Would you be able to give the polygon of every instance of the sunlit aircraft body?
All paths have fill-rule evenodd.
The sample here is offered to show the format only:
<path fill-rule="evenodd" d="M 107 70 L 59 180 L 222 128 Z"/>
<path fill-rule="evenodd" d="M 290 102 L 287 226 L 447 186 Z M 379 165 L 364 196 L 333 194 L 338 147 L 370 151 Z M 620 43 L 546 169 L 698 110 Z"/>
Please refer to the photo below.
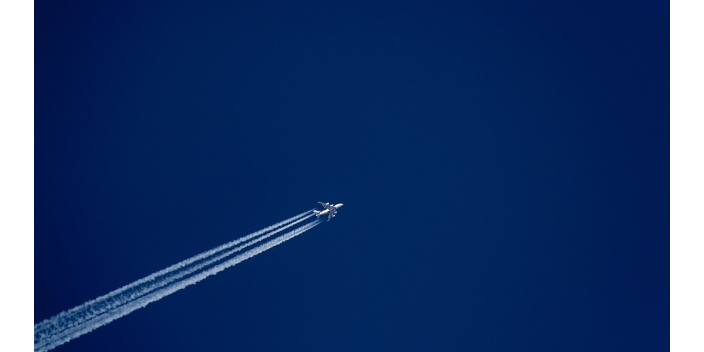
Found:
<path fill-rule="evenodd" d="M 342 207 L 344 203 L 340 203 L 335 205 L 329 204 L 331 203 L 317 202 L 322 205 L 325 209 L 321 211 L 315 210 L 314 209 L 314 214 L 315 212 L 317 218 L 318 218 L 323 215 L 328 215 L 328 221 L 336 215 L 338 209 Z"/>

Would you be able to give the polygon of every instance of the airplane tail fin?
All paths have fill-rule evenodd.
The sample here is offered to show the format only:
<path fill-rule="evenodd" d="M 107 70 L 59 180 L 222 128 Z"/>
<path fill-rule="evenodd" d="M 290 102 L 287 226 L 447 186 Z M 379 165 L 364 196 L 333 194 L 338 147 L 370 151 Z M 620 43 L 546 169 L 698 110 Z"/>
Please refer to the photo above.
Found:
<path fill-rule="evenodd" d="M 320 211 L 314 210 L 313 209 L 314 214 L 315 212 L 316 218 L 319 218 L 321 214 L 320 215 Z"/>

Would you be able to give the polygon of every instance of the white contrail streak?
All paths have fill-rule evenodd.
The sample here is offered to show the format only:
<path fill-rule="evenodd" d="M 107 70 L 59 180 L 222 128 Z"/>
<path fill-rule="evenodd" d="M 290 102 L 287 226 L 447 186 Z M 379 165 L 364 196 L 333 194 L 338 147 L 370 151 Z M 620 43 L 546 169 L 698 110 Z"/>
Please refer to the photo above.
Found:
<path fill-rule="evenodd" d="M 280 232 L 312 217 L 313 213 L 309 215 L 292 222 L 271 232 L 256 238 L 242 245 L 218 255 L 216 251 L 207 251 L 213 253 L 210 257 L 205 256 L 205 261 L 181 271 L 172 270 L 172 275 L 165 274 L 150 280 L 146 280 L 142 279 L 141 285 L 131 284 L 124 287 L 135 288 L 131 290 L 125 290 L 106 299 L 101 300 L 98 304 L 86 305 L 82 305 L 83 310 L 74 310 L 73 314 L 66 315 L 62 316 L 60 321 L 56 324 L 43 325 L 40 329 L 35 329 L 35 333 L 39 336 L 43 336 L 49 333 L 54 336 L 74 326 L 80 325 L 99 315 L 123 305 L 140 297 L 154 290 L 180 279 L 252 245 L 268 238 Z M 240 243 L 245 240 L 253 237 L 252 234 L 230 243 Z M 192 256 L 190 264 L 195 261 Z M 217 248 L 225 248 L 227 247 L 221 246 Z M 253 234 L 260 234 L 259 231 Z M 200 257 L 203 255 L 199 255 L 195 257 Z"/>
<path fill-rule="evenodd" d="M 321 223 L 320 219 L 302 226 L 274 239 L 242 253 L 222 263 L 183 280 L 177 282 L 169 286 L 116 308 L 85 323 L 74 327 L 56 335 L 49 337 L 48 341 L 43 341 L 38 344 L 35 343 L 35 351 L 47 351 L 73 339 L 111 322 L 134 311 L 186 287 L 197 283 L 228 268 L 263 252 L 304 232 Z"/>
<path fill-rule="evenodd" d="M 281 237 L 249 250 L 221 264 L 181 281 L 178 280 L 279 232 L 311 217 L 310 211 L 303 213 L 254 233 L 183 261 L 98 298 L 35 325 L 35 351 L 46 351 L 114 320 L 182 288 L 195 283 L 228 267 L 234 265 L 282 242 L 281 238 L 291 238 L 317 225 L 319 220 L 289 232 Z M 289 224 L 279 229 L 251 241 L 245 244 L 183 271 L 176 271 L 197 261 L 211 257 L 217 253 L 288 223 Z M 145 296 L 145 294 L 174 282 L 178 281 L 172 285 Z M 132 292 L 124 292 L 136 287 Z M 171 291 L 174 287 L 181 287 L 175 290 Z M 194 281 L 198 276 L 203 278 Z M 215 271 L 216 268 L 223 268 Z M 228 263 L 232 263 L 224 267 Z"/>
<path fill-rule="evenodd" d="M 84 320 L 88 320 L 94 316 L 103 313 L 101 307 L 106 306 L 105 302 L 121 293 L 137 286 L 154 280 L 212 255 L 241 243 L 300 218 L 308 214 L 312 211 L 310 210 L 238 239 L 234 240 L 165 268 L 150 275 L 83 304 L 71 309 L 58 314 L 35 325 L 35 334 L 40 334 L 47 329 L 54 331 L 66 328 L 66 324 L 72 324 L 79 323 Z"/>

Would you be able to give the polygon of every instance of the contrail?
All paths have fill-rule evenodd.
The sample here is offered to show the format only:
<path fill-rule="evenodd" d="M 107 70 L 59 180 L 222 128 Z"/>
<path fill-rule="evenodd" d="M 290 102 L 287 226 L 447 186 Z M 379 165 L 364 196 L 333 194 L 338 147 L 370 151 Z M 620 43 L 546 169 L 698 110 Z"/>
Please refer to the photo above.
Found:
<path fill-rule="evenodd" d="M 144 282 L 140 285 L 129 284 L 136 289 L 115 295 L 107 300 L 100 301 L 100 304 L 89 305 L 83 304 L 81 307 L 85 306 L 84 311 L 74 309 L 73 315 L 65 315 L 55 323 L 52 321 L 48 321 L 51 325 L 47 328 L 46 324 L 35 331 L 38 335 L 45 334 L 45 330 L 50 330 L 52 335 L 56 335 L 75 326 L 80 325 L 106 312 L 114 309 L 130 302 L 150 292 L 167 285 L 237 252 L 256 243 L 264 240 L 286 229 L 312 217 L 313 213 L 309 215 L 290 223 L 271 232 L 256 238 L 242 245 L 218 255 L 213 254 L 203 262 L 181 271 L 172 271 L 173 275 L 168 276 L 164 275 L 153 280 Z M 251 237 L 250 235 L 234 242 L 240 243 Z M 51 320 L 57 320 L 53 318 Z"/>
<path fill-rule="evenodd" d="M 305 212 L 260 230 L 238 239 L 234 240 L 165 268 L 150 275 L 90 301 L 45 320 L 35 325 L 35 334 L 42 334 L 44 330 L 48 329 L 52 331 L 60 330 L 66 328 L 67 323 L 71 325 L 91 318 L 94 316 L 103 312 L 107 301 L 121 293 L 137 286 L 151 281 L 180 269 L 195 262 L 206 258 L 212 255 L 241 243 L 300 218 L 308 214 L 310 214 L 311 210 Z"/>
<path fill-rule="evenodd" d="M 166 285 L 229 255 L 271 236 L 313 216 L 308 211 L 251 234 L 185 260 L 114 291 L 106 295 L 88 302 L 35 325 L 35 334 L 42 335 L 49 331 L 54 335 L 72 327 L 83 323 L 107 311 L 115 308 Z M 255 239 L 224 254 L 216 256 L 217 253 L 235 245 L 262 234 L 271 229 L 278 227 L 289 222 L 290 223 L 265 235 Z M 194 262 L 214 256 L 217 259 L 211 259 L 185 270 L 178 272 L 179 270 Z M 290 222 L 302 216 L 304 217 L 295 221 Z"/>
<path fill-rule="evenodd" d="M 48 341 L 43 344 L 35 344 L 35 351 L 47 351 L 73 339 L 111 322 L 136 310 L 144 307 L 150 303 L 154 302 L 186 287 L 197 283 L 228 268 L 265 251 L 294 237 L 316 226 L 322 222 L 321 220 L 316 220 L 308 224 L 304 225 L 270 241 L 244 252 L 229 260 L 169 286 L 126 304 L 81 325 L 77 326 L 62 333 L 57 336 L 52 336 Z"/>
<path fill-rule="evenodd" d="M 281 222 L 183 261 L 98 298 L 35 325 L 35 351 L 47 351 L 72 339 L 95 329 L 180 289 L 196 283 L 203 279 L 264 251 L 282 242 L 281 238 L 289 239 L 319 224 L 318 220 L 291 231 L 276 239 L 249 250 L 227 261 L 181 281 L 178 280 L 257 242 L 261 241 L 285 229 L 311 217 L 310 210 L 294 217 Z M 219 252 L 281 226 L 287 223 L 291 223 L 282 228 L 265 235 L 207 261 L 167 278 L 165 276 L 199 260 L 210 257 Z M 121 292 L 155 280 L 144 288 L 140 287 L 134 292 L 127 294 L 120 295 Z M 144 295 L 156 289 L 164 286 L 175 281 L 172 285 L 156 291 L 144 297 Z"/>

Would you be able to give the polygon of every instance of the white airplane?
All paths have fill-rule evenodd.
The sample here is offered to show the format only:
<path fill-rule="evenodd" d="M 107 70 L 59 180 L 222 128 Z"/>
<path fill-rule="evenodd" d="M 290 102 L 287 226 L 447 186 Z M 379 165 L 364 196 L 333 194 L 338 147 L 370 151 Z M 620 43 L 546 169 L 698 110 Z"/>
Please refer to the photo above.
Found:
<path fill-rule="evenodd" d="M 320 204 L 326 209 L 321 211 L 315 210 L 314 209 L 314 214 L 315 212 L 317 218 L 318 218 L 323 215 L 328 214 L 328 221 L 336 215 L 338 209 L 342 207 L 344 203 L 338 203 L 340 204 L 333 205 L 329 203 L 317 202 Z"/>

